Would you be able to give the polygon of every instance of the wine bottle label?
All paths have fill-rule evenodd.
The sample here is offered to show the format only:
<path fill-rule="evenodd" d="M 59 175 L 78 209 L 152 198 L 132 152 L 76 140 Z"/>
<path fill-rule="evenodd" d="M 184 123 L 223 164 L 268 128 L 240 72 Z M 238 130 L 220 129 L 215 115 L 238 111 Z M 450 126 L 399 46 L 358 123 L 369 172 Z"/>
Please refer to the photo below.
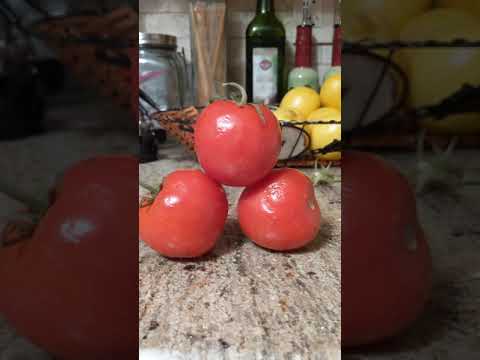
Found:
<path fill-rule="evenodd" d="M 276 99 L 278 91 L 277 83 L 278 77 L 278 48 L 253 48 L 253 55 L 252 73 L 253 79 L 253 102 L 258 103 L 273 104 Z"/>

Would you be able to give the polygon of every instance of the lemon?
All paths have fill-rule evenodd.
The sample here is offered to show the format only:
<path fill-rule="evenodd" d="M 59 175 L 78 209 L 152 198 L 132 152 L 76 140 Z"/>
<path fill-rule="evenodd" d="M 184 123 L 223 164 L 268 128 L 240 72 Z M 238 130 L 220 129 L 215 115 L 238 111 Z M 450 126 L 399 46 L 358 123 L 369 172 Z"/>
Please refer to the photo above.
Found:
<path fill-rule="evenodd" d="M 351 41 L 353 42 L 365 40 L 379 42 L 389 42 L 398 40 L 398 30 L 393 29 L 390 23 L 386 23 L 383 21 L 378 21 L 378 17 L 373 17 L 369 14 L 364 14 L 360 15 L 357 13 L 350 11 L 342 15 L 342 22 L 345 24 L 343 29 L 344 31 L 344 37 L 347 41 Z M 386 58 L 390 56 L 389 49 L 372 49 L 371 52 L 375 54 Z M 397 53 L 395 53 L 392 58 L 393 62 L 398 62 Z"/>
<path fill-rule="evenodd" d="M 423 13 L 431 8 L 433 4 L 433 0 L 420 0 L 410 1 L 388 0 L 366 0 L 362 1 L 345 1 L 342 5 L 342 18 L 344 38 L 349 41 L 367 40 L 381 42 L 388 42 L 398 40 L 399 35 L 404 26 L 414 17 Z M 388 49 L 374 49 L 372 52 L 383 57 L 387 57 L 389 53 Z M 392 60 L 398 64 L 399 60 L 395 54 Z"/>
<path fill-rule="evenodd" d="M 341 74 L 335 74 L 328 77 L 322 86 L 320 93 L 320 101 L 322 106 L 327 107 L 332 107 L 341 110 Z"/>
<path fill-rule="evenodd" d="M 436 0 L 435 2 L 435 6 L 438 7 L 453 8 L 457 8 L 476 15 L 480 17 L 480 1 L 476 0 Z"/>
<path fill-rule="evenodd" d="M 311 149 L 318 149 L 330 144 L 334 139 L 341 140 L 341 124 L 329 124 L 327 125 L 319 125 L 314 128 L 310 133 L 311 139 Z M 337 161 L 341 159 L 341 152 L 329 152 L 331 153 L 317 155 L 318 159 L 330 161 Z"/>
<path fill-rule="evenodd" d="M 364 16 L 360 16 L 356 11 L 356 9 L 349 9 L 344 5 L 342 8 L 342 19 L 344 24 L 342 29 L 343 33 L 343 37 L 346 41 L 350 41 L 352 42 L 364 40 L 372 37 L 372 30 L 369 25 L 368 19 Z"/>
<path fill-rule="evenodd" d="M 298 114 L 297 120 L 302 120 L 307 119 L 310 113 L 320 107 L 320 98 L 318 93 L 314 90 L 308 87 L 296 87 L 287 92 L 287 93 L 283 98 L 280 104 L 280 108 L 291 110 Z"/>
<path fill-rule="evenodd" d="M 414 17 L 432 8 L 433 0 L 400 1 L 398 0 L 365 0 L 363 1 L 344 1 L 342 5 L 342 11 L 345 15 L 343 23 L 347 36 L 353 40 L 358 40 L 366 37 L 377 40 L 387 40 L 386 37 L 390 38 L 398 36 L 402 28 Z M 354 25 L 350 29 L 350 24 Z"/>
<path fill-rule="evenodd" d="M 334 108 L 320 108 L 311 114 L 308 119 L 310 121 L 335 121 L 340 122 L 335 124 L 317 124 L 307 126 L 306 130 L 310 136 L 311 140 L 310 146 L 311 150 L 322 148 L 330 143 L 335 139 L 341 140 L 341 114 L 339 110 Z M 316 157 L 323 160 L 332 161 L 340 160 L 342 152 L 332 152 L 324 155 L 319 155 Z"/>
<path fill-rule="evenodd" d="M 326 122 L 331 121 L 339 121 L 340 118 L 341 120 L 341 113 L 339 109 L 328 107 L 323 107 L 318 109 L 311 113 L 307 119 L 307 121 L 322 121 Z M 310 127 L 316 126 L 314 125 L 307 125 L 306 128 L 307 132 Z"/>
<path fill-rule="evenodd" d="M 336 66 L 332 67 L 325 72 L 323 79 L 322 84 L 330 77 L 334 75 L 339 74 L 341 75 L 341 66 Z"/>
<path fill-rule="evenodd" d="M 476 86 L 480 86 L 480 49 L 457 48 L 445 49 L 414 49 L 402 50 L 403 65 L 410 81 L 410 104 L 414 107 L 434 105 L 456 92 L 466 83 Z M 480 23 L 476 17 L 457 9 L 440 8 L 432 10 L 413 19 L 402 31 L 401 39 L 406 41 L 417 40 L 415 41 L 428 40 L 448 41 L 460 38 L 470 40 L 480 39 Z M 438 121 L 430 119 L 421 122 L 424 127 L 436 132 L 455 134 L 470 132 L 480 132 L 480 114 L 466 114 L 452 115 L 443 120 Z"/>
<path fill-rule="evenodd" d="M 273 113 L 279 121 L 294 121 L 298 120 L 298 116 L 296 112 L 294 110 L 282 108 L 281 107 L 273 111 Z"/>

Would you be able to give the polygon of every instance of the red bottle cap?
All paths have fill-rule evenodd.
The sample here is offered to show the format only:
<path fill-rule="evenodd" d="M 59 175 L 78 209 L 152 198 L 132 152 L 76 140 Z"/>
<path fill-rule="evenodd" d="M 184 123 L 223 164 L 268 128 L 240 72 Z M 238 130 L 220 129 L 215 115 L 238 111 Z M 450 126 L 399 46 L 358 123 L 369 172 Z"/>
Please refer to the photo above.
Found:
<path fill-rule="evenodd" d="M 298 26 L 297 29 L 296 45 L 296 49 L 295 66 L 298 67 L 312 67 L 312 47 L 313 43 L 312 38 L 312 26 Z"/>
<path fill-rule="evenodd" d="M 342 43 L 342 29 L 340 25 L 336 25 L 335 27 L 334 34 L 333 46 L 332 55 L 332 66 L 341 66 Z"/>

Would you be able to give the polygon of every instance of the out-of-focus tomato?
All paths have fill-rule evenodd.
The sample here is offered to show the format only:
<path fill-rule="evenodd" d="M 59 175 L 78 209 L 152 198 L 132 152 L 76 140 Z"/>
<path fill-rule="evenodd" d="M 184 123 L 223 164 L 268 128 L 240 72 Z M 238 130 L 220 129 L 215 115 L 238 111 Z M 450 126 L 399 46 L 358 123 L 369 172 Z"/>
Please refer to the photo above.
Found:
<path fill-rule="evenodd" d="M 207 175 L 221 184 L 233 186 L 246 186 L 256 182 L 269 173 L 276 163 L 281 149 L 281 132 L 279 124 L 274 114 L 265 105 L 254 105 L 250 104 L 240 105 L 232 101 L 224 100 L 218 100 L 213 103 L 203 110 L 199 117 L 195 127 L 195 149 L 199 162 Z"/>
<path fill-rule="evenodd" d="M 417 220 L 415 196 L 406 179 L 396 170 L 378 157 L 366 153 L 346 151 L 342 155 L 342 321 L 342 346 L 347 347 L 374 343 L 396 335 L 406 329 L 421 313 L 429 296 L 431 285 L 431 259 L 428 245 L 421 227 Z"/>
<path fill-rule="evenodd" d="M 0 248 L 0 311 L 18 332 L 59 359 L 74 360 L 119 358 L 135 358 L 138 354 L 138 314 L 135 310 L 138 305 L 138 270 L 137 209 L 133 205 L 138 197 L 138 162 L 134 157 L 104 157 L 83 161 L 66 171 L 60 184 L 56 189 L 54 201 L 38 225 L 32 237 L 10 246 Z"/>
<path fill-rule="evenodd" d="M 151 204 L 140 208 L 139 213 L 139 237 L 155 250 L 166 257 L 179 258 L 190 258 L 202 256 L 212 249 L 223 232 L 228 210 L 228 202 L 223 188 L 198 170 L 178 170 L 167 176 L 158 195 Z"/>
<path fill-rule="evenodd" d="M 297 120 L 306 120 L 309 114 L 320 107 L 320 100 L 319 95 L 316 91 L 311 88 L 307 87 L 296 87 L 287 92 L 283 98 L 280 104 L 280 108 L 294 110 L 298 115 Z"/>
<path fill-rule="evenodd" d="M 258 245 L 273 250 L 285 251 L 300 248 L 314 240 L 320 228 L 321 222 L 321 212 L 316 199 L 312 182 L 302 173 L 294 169 L 285 168 L 274 170 L 265 178 L 244 190 L 239 200 L 238 207 L 238 216 L 240 225 L 245 235 Z"/>

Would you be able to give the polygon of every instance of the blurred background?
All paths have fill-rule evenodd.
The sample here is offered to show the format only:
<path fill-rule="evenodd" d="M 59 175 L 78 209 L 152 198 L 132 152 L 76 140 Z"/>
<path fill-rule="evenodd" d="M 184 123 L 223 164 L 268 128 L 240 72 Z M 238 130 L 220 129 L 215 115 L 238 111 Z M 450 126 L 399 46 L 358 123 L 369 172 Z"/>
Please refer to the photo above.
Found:
<path fill-rule="evenodd" d="M 72 1 L 41 1 L 37 0 L 19 1 L 5 1 L 0 2 L 0 71 L 1 97 L 0 110 L 2 118 L 0 139 L 15 139 L 45 131 L 58 130 L 62 128 L 102 127 L 107 125 L 109 121 L 115 121 L 119 125 L 130 122 L 124 121 L 116 121 L 115 116 L 104 117 L 100 115 L 92 115 L 97 111 L 92 109 L 93 104 L 107 106 L 103 98 L 99 99 L 97 89 L 85 85 L 84 80 L 66 60 L 66 54 L 58 44 L 58 38 L 52 29 L 40 29 L 41 25 L 70 16 L 100 16 L 122 6 L 128 6 L 132 1 L 82 1 L 81 3 Z M 83 115 L 74 111 L 82 108 Z M 68 109 L 72 109 L 72 116 L 68 115 Z"/>
<path fill-rule="evenodd" d="M 137 1 L 85 1 L 1 0 L 0 6 L 0 232 L 4 232 L 6 225 L 29 216 L 25 211 L 26 205 L 13 195 L 17 193 L 43 201 L 48 201 L 49 192 L 61 173 L 81 160 L 107 154 L 125 154 L 136 155 L 138 151 L 137 125 L 132 114 L 130 101 L 131 85 L 128 35 L 137 42 L 138 18 Z M 47 359 L 51 357 L 14 332 L 0 314 L 0 359 L 22 358 L 35 359 Z M 13 290 L 2 288 L 0 292 L 6 294 Z M 131 179 L 136 185 L 136 170 Z"/>
<path fill-rule="evenodd" d="M 415 194 L 417 217 L 427 236 L 433 264 L 431 296 L 421 316 L 404 332 L 388 341 L 342 351 L 342 358 L 355 360 L 366 359 L 476 359 L 480 351 L 478 333 L 480 314 L 477 304 L 480 297 L 478 254 L 479 249 L 478 236 L 480 225 L 478 151 L 480 147 L 480 109 L 478 100 L 480 92 L 480 2 L 467 0 L 375 1 L 355 1 L 343 0 L 342 4 L 343 44 L 342 60 L 344 68 L 342 102 L 342 135 L 345 146 L 371 152 L 387 161 L 405 176 Z M 352 249 L 357 239 L 342 237 L 342 254 Z M 374 328 L 374 321 L 357 324 L 360 332 L 367 333 Z M 355 273 L 356 269 L 347 262 L 342 261 L 342 275 Z M 399 274 L 398 279 L 387 279 L 387 283 L 395 286 L 404 274 Z M 384 184 L 382 177 L 372 179 L 372 183 Z M 379 250 L 389 246 L 379 240 Z M 368 297 L 369 290 L 367 285 L 362 293 Z M 349 281 L 359 281 L 355 276 L 350 276 Z M 415 296 L 405 297 L 414 302 Z"/>

